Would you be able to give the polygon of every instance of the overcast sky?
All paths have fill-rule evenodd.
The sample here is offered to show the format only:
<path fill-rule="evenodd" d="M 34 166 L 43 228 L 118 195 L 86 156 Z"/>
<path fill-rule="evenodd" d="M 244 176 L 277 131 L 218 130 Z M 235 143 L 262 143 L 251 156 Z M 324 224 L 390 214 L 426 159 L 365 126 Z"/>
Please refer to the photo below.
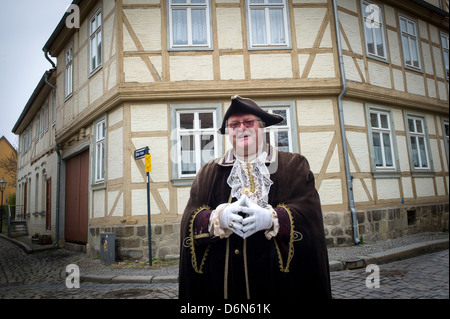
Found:
<path fill-rule="evenodd" d="M 13 145 L 18 146 L 18 138 L 11 131 L 22 111 L 45 71 L 50 69 L 51 65 L 45 58 L 42 49 L 61 19 L 72 0 L 0 0 L 0 130 L 0 137 L 4 135 Z"/>

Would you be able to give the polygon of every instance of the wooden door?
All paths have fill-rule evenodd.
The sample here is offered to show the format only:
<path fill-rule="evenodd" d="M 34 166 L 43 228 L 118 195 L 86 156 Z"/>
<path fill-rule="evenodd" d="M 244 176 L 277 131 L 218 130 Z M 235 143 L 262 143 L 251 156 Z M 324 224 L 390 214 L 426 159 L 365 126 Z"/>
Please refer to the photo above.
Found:
<path fill-rule="evenodd" d="M 50 178 L 49 177 L 46 181 L 46 230 L 51 230 L 51 183 L 52 179 Z"/>
<path fill-rule="evenodd" d="M 65 199 L 65 241 L 86 244 L 88 237 L 88 200 L 89 178 L 89 151 L 86 151 L 67 160 L 66 163 Z"/>

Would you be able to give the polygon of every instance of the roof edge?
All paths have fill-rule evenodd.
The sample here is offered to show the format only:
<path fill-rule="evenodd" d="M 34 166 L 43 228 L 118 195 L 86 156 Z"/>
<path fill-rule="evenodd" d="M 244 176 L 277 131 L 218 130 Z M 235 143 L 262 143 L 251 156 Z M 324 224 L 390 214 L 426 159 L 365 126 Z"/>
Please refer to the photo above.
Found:
<path fill-rule="evenodd" d="M 70 11 L 66 11 L 55 29 L 47 41 L 42 49 L 45 52 L 49 52 L 51 47 L 54 43 L 64 28 L 66 24 L 66 20 L 69 15 L 72 14 Z M 71 4 L 72 5 L 78 5 L 84 0 L 73 0 Z"/>
<path fill-rule="evenodd" d="M 31 107 L 46 84 L 46 78 L 51 76 L 56 69 L 54 68 L 44 72 L 44 73 L 33 92 L 25 106 L 22 112 L 14 126 L 11 132 L 15 134 Z"/>

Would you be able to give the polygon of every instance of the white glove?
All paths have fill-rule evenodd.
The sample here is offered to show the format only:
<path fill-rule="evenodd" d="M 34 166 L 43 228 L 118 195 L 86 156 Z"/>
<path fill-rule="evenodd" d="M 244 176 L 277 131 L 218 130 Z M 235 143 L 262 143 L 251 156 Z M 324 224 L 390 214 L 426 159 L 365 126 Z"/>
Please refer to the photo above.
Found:
<path fill-rule="evenodd" d="M 246 196 L 242 196 L 239 200 L 227 206 L 219 216 L 219 222 L 221 228 L 228 229 L 232 231 L 239 236 L 243 238 L 244 234 L 242 230 L 243 228 L 242 221 L 243 223 L 243 217 L 238 214 L 239 212 L 243 212 L 244 207 L 243 206 L 246 200 Z"/>
<path fill-rule="evenodd" d="M 272 228 L 273 224 L 272 214 L 271 210 L 263 208 L 256 204 L 252 202 L 247 198 L 245 202 L 246 208 L 243 209 L 243 212 L 248 214 L 249 216 L 244 219 L 242 223 L 243 227 L 244 239 L 249 237 L 255 233 L 259 231 L 268 229 Z"/>

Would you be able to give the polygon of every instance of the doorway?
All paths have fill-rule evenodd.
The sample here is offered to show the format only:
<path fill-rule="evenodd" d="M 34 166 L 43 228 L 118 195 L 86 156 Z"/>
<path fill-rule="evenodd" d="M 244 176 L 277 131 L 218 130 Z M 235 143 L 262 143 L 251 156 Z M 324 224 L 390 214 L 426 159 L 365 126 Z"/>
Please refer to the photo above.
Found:
<path fill-rule="evenodd" d="M 88 202 L 89 180 L 89 150 L 65 160 L 66 162 L 65 198 L 65 241 L 76 243 L 85 244 L 87 243 L 88 235 Z"/>

